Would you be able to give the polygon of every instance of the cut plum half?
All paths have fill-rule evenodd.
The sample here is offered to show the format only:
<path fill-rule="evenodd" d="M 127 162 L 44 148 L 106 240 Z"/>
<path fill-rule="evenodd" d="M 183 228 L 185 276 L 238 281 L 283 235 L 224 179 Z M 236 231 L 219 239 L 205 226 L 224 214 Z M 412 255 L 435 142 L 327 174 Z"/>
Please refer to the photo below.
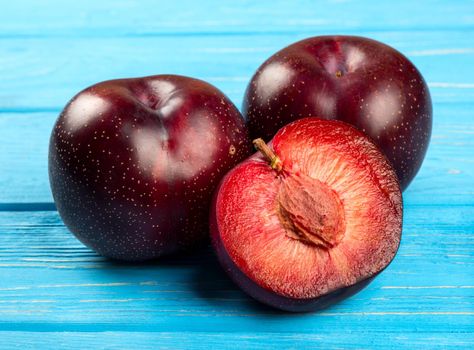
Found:
<path fill-rule="evenodd" d="M 342 122 L 305 118 L 289 124 L 281 129 L 267 146 L 261 139 L 253 141 L 259 152 L 234 168 L 223 178 L 215 194 L 211 212 L 211 234 L 214 247 L 221 263 L 232 279 L 247 293 L 261 302 L 287 311 L 309 311 L 323 308 L 362 289 L 393 260 L 399 246 L 402 227 L 402 197 L 396 174 L 385 157 L 367 137 L 351 126 Z"/>

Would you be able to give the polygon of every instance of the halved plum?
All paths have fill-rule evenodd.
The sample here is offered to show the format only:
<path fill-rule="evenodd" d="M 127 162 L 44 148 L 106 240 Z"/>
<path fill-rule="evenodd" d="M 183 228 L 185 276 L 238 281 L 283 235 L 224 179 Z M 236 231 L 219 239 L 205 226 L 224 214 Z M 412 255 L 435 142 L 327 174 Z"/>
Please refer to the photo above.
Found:
<path fill-rule="evenodd" d="M 267 146 L 261 139 L 253 141 L 259 152 L 230 171 L 222 180 L 215 194 L 210 219 L 213 245 L 221 263 L 230 276 L 244 291 L 261 302 L 287 311 L 309 311 L 323 308 L 362 289 L 393 260 L 399 246 L 402 226 L 402 197 L 396 174 L 387 159 L 366 136 L 348 124 L 314 118 L 304 118 L 289 124 L 281 129 Z"/>

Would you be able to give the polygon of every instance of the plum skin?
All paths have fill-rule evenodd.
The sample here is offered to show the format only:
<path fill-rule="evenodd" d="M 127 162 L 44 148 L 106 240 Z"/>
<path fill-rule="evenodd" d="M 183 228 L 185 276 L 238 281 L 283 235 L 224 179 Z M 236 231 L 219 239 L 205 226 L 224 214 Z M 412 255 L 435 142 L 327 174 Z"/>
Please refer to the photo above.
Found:
<path fill-rule="evenodd" d="M 251 148 L 243 118 L 231 101 L 215 87 L 200 80 L 174 75 L 159 75 L 141 78 L 121 79 L 102 82 L 83 90 L 70 101 L 57 120 L 51 135 L 49 150 L 49 175 L 52 192 L 59 214 L 70 231 L 82 242 L 103 256 L 117 260 L 142 261 L 193 248 L 208 237 L 208 211 L 213 191 L 221 177 L 236 164 L 250 154 Z"/>
<path fill-rule="evenodd" d="M 348 122 L 367 134 L 385 154 L 395 168 L 402 190 L 406 189 L 420 168 L 429 144 L 432 126 L 432 106 L 430 94 L 426 83 L 418 70 L 404 55 L 389 46 L 367 38 L 351 36 L 321 36 L 306 39 L 295 43 L 274 54 L 260 66 L 248 85 L 245 95 L 242 109 L 247 122 L 251 138 L 261 137 L 267 141 L 283 126 L 294 120 L 311 116 L 326 119 L 336 119 Z"/>

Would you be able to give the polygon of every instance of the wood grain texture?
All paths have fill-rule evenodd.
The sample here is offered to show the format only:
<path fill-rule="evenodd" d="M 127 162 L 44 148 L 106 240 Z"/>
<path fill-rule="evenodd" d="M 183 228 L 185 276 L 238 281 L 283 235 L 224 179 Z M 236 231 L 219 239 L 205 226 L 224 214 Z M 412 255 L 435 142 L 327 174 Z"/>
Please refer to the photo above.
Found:
<path fill-rule="evenodd" d="M 82 89 L 99 81 L 116 78 L 140 76 L 164 73 L 183 74 L 206 80 L 220 88 L 239 106 L 246 86 L 251 76 L 261 63 L 273 53 L 291 43 L 311 35 L 325 34 L 317 31 L 310 34 L 303 33 L 243 35 L 219 35 L 172 37 L 151 36 L 147 37 L 112 37 L 32 38 L 2 39 L 0 47 L 0 73 L 3 82 L 0 86 L 0 112 L 27 112 L 36 111 L 59 112 L 69 99 Z M 408 56 L 420 70 L 430 85 L 435 102 L 471 102 L 474 97 L 474 74 L 469 67 L 474 57 L 474 46 L 471 39 L 474 35 L 474 29 L 454 31 L 448 34 L 442 30 L 430 31 L 399 31 L 377 32 L 362 30 L 355 34 L 368 36 L 393 46 Z"/>
<path fill-rule="evenodd" d="M 66 2 L 20 0 L 2 3 L 0 14 L 0 205 L 0 349 L 101 348 L 119 349 L 140 348 L 186 349 L 231 348 L 359 348 L 474 348 L 474 67 L 474 3 L 470 1 L 443 2 L 437 1 L 402 2 L 332 1 L 172 1 L 132 0 Z M 434 103 L 434 128 L 430 149 L 421 171 L 404 195 L 404 225 L 401 249 L 392 264 L 363 292 L 320 313 L 287 315 L 256 303 L 233 285 L 218 265 L 208 246 L 190 255 L 168 258 L 149 264 L 123 264 L 105 260 L 82 245 L 67 231 L 54 208 L 47 178 L 47 149 L 51 128 L 62 107 L 76 92 L 100 80 L 164 73 L 184 74 L 207 80 L 223 90 L 239 107 L 249 78 L 264 59 L 290 43 L 309 36 L 336 33 L 368 36 L 391 45 L 410 57 L 429 83 Z"/>
<path fill-rule="evenodd" d="M 45 332 L 86 332 L 125 331 L 169 333 L 178 332 L 248 333 L 249 336 L 264 333 L 306 334 L 335 345 L 336 339 L 330 340 L 329 334 L 359 333 L 367 336 L 357 338 L 357 347 L 377 345 L 387 333 L 393 338 L 397 334 L 419 341 L 418 332 L 438 337 L 455 333 L 465 334 L 464 345 L 474 345 L 472 337 L 474 283 L 473 270 L 474 244 L 471 224 L 462 218 L 474 216 L 473 206 L 461 206 L 447 209 L 441 206 L 432 208 L 431 215 L 440 218 L 427 229 L 426 207 L 412 208 L 406 212 L 403 242 L 398 255 L 388 269 L 365 290 L 354 297 L 320 313 L 297 315 L 278 312 L 260 305 L 249 298 L 232 284 L 218 266 L 215 257 L 209 249 L 203 249 L 188 256 L 169 258 L 157 263 L 139 265 L 115 263 L 103 259 L 81 245 L 62 224 L 56 212 L 14 213 L 6 212 L 0 213 L 0 268 L 2 272 L 0 287 L 0 331 Z"/>
<path fill-rule="evenodd" d="M 363 332 L 348 332 L 346 337 L 341 339 L 339 331 L 322 334 L 292 333 L 264 333 L 252 334 L 239 332 L 223 333 L 212 333 L 178 332 L 174 333 L 160 332 L 113 332 L 52 332 L 42 333 L 40 338 L 36 332 L 4 332 L 0 334 L 7 338 L 17 337 L 17 343 L 22 349 L 53 348 L 60 346 L 66 346 L 70 349 L 84 349 L 84 343 L 94 348 L 104 348 L 105 343 L 107 349 L 125 349 L 129 348 L 152 349 L 207 349 L 211 348 L 260 349 L 264 350 L 278 347 L 286 349 L 306 349 L 323 344 L 328 348 L 353 348 L 355 344 L 364 344 L 364 348 L 373 348 L 378 349 L 385 348 L 389 345 L 394 348 L 427 348 L 425 344 L 432 344 L 439 349 L 460 348 L 467 348 L 472 345 L 472 339 L 459 333 L 439 334 L 418 332 L 415 339 L 409 335 L 397 335 L 388 333 L 383 337 L 371 337 L 371 333 Z"/>
<path fill-rule="evenodd" d="M 328 31 L 332 32 L 349 31 L 359 32 L 362 28 L 377 31 L 402 30 L 408 31 L 441 29 L 447 31 L 454 29 L 471 28 L 474 23 L 472 1 L 444 2 L 440 1 L 400 2 L 395 5 L 389 2 L 351 1 L 337 0 L 321 1 L 301 0 L 293 4 L 283 0 L 246 1 L 212 0 L 202 1 L 197 4 L 194 0 L 162 1 L 146 0 L 138 2 L 128 0 L 102 1 L 87 0 L 79 3 L 65 3 L 60 0 L 47 0 L 40 3 L 29 0 L 19 0 L 3 4 L 0 16 L 0 31 L 4 37 L 73 36 L 113 36 L 186 35 L 199 36 L 216 33 L 222 34 L 245 33 L 277 34 L 290 32 L 312 34 L 316 31 Z"/>

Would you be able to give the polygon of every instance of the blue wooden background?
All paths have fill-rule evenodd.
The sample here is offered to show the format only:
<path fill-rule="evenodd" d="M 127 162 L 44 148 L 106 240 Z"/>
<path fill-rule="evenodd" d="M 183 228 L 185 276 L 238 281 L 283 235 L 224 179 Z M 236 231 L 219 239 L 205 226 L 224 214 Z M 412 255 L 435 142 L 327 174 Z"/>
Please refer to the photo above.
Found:
<path fill-rule="evenodd" d="M 474 2 L 470 1 L 211 1 L 37 1 L 14 0 L 0 2 L 0 348 L 210 348 L 297 348 L 312 347 L 335 348 L 474 348 Z M 83 246 L 66 230 L 54 208 L 47 178 L 47 147 L 50 130 L 62 106 L 79 90 L 100 80 L 165 73 L 183 74 L 207 80 L 222 89 L 239 107 L 248 79 L 263 60 L 285 45 L 309 36 L 336 33 L 368 36 L 386 42 L 406 54 L 419 68 L 429 83 L 434 103 L 434 130 L 430 148 L 421 172 L 404 194 L 405 208 L 403 239 L 398 255 L 390 267 L 363 292 L 324 311 L 312 314 L 285 314 L 257 304 L 235 287 L 221 270 L 209 248 L 186 257 L 169 258 L 153 264 L 132 265 L 108 262 Z"/>

